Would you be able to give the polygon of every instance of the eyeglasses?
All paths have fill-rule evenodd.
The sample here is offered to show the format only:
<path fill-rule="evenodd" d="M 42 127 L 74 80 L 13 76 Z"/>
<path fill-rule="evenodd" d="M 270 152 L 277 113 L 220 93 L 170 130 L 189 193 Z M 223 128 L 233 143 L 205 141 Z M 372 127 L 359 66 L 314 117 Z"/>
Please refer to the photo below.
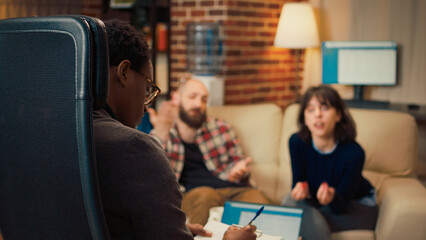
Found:
<path fill-rule="evenodd" d="M 144 73 L 138 70 L 134 69 L 137 72 L 143 75 L 145 78 L 147 82 L 146 91 L 146 95 L 144 103 L 146 105 L 148 105 L 154 101 L 154 100 L 161 91 L 161 89 Z"/>
<path fill-rule="evenodd" d="M 161 90 L 150 78 L 146 78 L 147 82 L 149 83 L 147 87 L 146 95 L 145 100 L 145 105 L 148 105 L 153 102 L 153 101 L 161 91 Z"/>

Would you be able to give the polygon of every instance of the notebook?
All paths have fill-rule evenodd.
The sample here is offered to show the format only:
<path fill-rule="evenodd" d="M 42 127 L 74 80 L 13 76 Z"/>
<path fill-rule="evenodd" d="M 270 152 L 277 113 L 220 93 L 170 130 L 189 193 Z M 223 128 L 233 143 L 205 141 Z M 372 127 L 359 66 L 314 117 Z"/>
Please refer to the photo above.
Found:
<path fill-rule="evenodd" d="M 266 234 L 276 236 L 280 236 L 285 240 L 298 240 L 300 233 L 301 222 L 302 222 L 303 209 L 299 208 L 282 206 L 268 205 L 231 201 L 227 201 L 225 204 L 221 222 L 230 225 L 235 224 L 243 226 L 248 224 L 262 206 L 264 206 L 263 212 L 257 217 L 253 223 L 259 230 Z"/>
<path fill-rule="evenodd" d="M 225 233 L 228 229 L 229 225 L 220 222 L 215 220 L 209 220 L 205 226 L 204 225 L 204 229 L 209 231 L 213 233 L 211 237 L 195 236 L 194 239 L 197 240 L 222 240 Z M 260 240 L 283 240 L 282 237 L 275 236 L 271 236 L 263 233 L 260 234 L 256 232 L 257 238 L 255 239 Z"/>

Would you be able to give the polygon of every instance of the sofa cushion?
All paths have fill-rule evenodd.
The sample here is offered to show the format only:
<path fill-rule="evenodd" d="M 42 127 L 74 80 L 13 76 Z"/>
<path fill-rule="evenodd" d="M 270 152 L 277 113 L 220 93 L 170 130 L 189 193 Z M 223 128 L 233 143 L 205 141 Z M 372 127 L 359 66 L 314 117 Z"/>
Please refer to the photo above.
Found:
<path fill-rule="evenodd" d="M 282 125 L 281 134 L 281 140 L 279 152 L 279 172 L 278 179 L 276 196 L 275 197 L 276 201 L 280 202 L 284 197 L 284 196 L 291 191 L 292 177 L 291 162 L 289 152 L 289 147 L 288 143 L 290 136 L 294 133 L 298 131 L 297 124 L 297 117 L 299 106 L 298 104 L 292 104 L 285 109 Z"/>
<path fill-rule="evenodd" d="M 375 239 L 375 235 L 374 231 L 370 230 L 352 230 L 348 231 L 338 232 L 332 234 L 332 240 L 338 240 L 357 239 L 367 240 L 370 239 Z"/>
<path fill-rule="evenodd" d="M 365 150 L 366 154 L 366 160 L 364 169 L 381 173 L 385 173 L 395 176 L 397 175 L 402 176 L 411 174 L 418 157 L 418 132 L 415 120 L 412 116 L 401 112 L 381 110 L 355 109 L 350 109 L 350 112 L 353 117 L 356 124 L 358 136 L 357 140 Z"/>
<path fill-rule="evenodd" d="M 208 107 L 208 115 L 217 118 L 222 119 L 231 124 L 240 141 L 244 154 L 248 156 L 252 157 L 253 161 L 250 182 L 264 192 L 272 200 L 275 196 L 276 188 L 278 151 L 281 127 L 282 119 L 282 112 L 281 108 L 274 104 L 258 104 L 254 105 L 232 105 L 212 107 Z"/>

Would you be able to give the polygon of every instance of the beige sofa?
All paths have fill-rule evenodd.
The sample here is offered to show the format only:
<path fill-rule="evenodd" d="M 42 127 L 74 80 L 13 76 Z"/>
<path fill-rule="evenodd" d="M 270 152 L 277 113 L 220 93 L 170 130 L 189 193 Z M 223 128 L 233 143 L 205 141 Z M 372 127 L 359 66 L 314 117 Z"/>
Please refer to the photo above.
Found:
<path fill-rule="evenodd" d="M 375 232 L 362 230 L 341 232 L 333 234 L 333 239 L 340 239 L 415 240 L 426 239 L 426 188 L 412 175 L 413 169 L 418 159 L 418 130 L 414 118 L 407 114 L 399 112 L 379 110 L 355 109 L 349 109 L 357 125 L 358 136 L 357 140 L 366 152 L 366 160 L 363 173 L 372 183 L 378 191 L 378 202 L 381 207 Z M 295 104 L 288 106 L 284 112 L 275 104 L 259 104 L 257 105 L 249 105 L 210 107 L 207 115 L 223 119 L 232 124 L 241 142 L 245 154 L 252 157 L 254 161 L 251 178 L 251 182 L 264 192 L 275 204 L 279 204 L 284 196 L 291 190 L 291 166 L 288 147 L 288 140 L 291 134 L 297 131 L 297 124 L 296 120 L 299 106 Z"/>

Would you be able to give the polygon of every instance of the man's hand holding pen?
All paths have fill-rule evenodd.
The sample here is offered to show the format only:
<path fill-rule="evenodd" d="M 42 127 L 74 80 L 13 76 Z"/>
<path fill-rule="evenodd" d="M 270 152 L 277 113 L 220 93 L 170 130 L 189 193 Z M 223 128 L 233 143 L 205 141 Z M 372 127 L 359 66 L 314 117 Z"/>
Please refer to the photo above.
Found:
<path fill-rule="evenodd" d="M 229 226 L 223 237 L 223 240 L 250 240 L 255 239 L 260 235 L 258 235 L 256 230 L 256 226 L 252 225 L 248 225 L 244 227 L 240 226 Z M 188 228 L 195 237 L 197 235 L 207 237 L 212 237 L 212 233 L 211 232 L 204 229 L 202 225 L 198 224 L 187 224 Z"/>
<path fill-rule="evenodd" d="M 253 240 L 262 235 L 262 231 L 258 230 L 257 230 L 256 226 L 252 225 L 253 221 L 261 214 L 264 208 L 264 206 L 262 206 L 256 213 L 249 223 L 245 226 L 236 225 L 234 224 L 228 228 L 223 237 L 223 240 Z M 187 226 L 194 236 L 197 235 L 208 237 L 212 237 L 212 233 L 204 229 L 201 225 L 197 224 L 187 224 Z"/>
<path fill-rule="evenodd" d="M 256 226 L 252 225 L 247 225 L 241 228 L 240 228 L 236 226 L 230 226 L 224 235 L 223 240 L 232 240 L 241 239 L 253 240 L 257 238 L 256 231 Z"/>
<path fill-rule="evenodd" d="M 253 221 L 261 214 L 264 209 L 264 206 L 262 206 L 256 213 L 254 217 L 251 220 L 245 227 L 238 225 L 234 224 L 230 227 L 242 229 L 251 229 L 254 233 L 256 237 L 260 237 L 262 235 L 262 231 L 258 230 L 256 230 L 256 226 L 252 225 Z M 254 239 L 256 239 L 255 237 Z M 228 230 L 229 232 L 229 229 Z"/>

